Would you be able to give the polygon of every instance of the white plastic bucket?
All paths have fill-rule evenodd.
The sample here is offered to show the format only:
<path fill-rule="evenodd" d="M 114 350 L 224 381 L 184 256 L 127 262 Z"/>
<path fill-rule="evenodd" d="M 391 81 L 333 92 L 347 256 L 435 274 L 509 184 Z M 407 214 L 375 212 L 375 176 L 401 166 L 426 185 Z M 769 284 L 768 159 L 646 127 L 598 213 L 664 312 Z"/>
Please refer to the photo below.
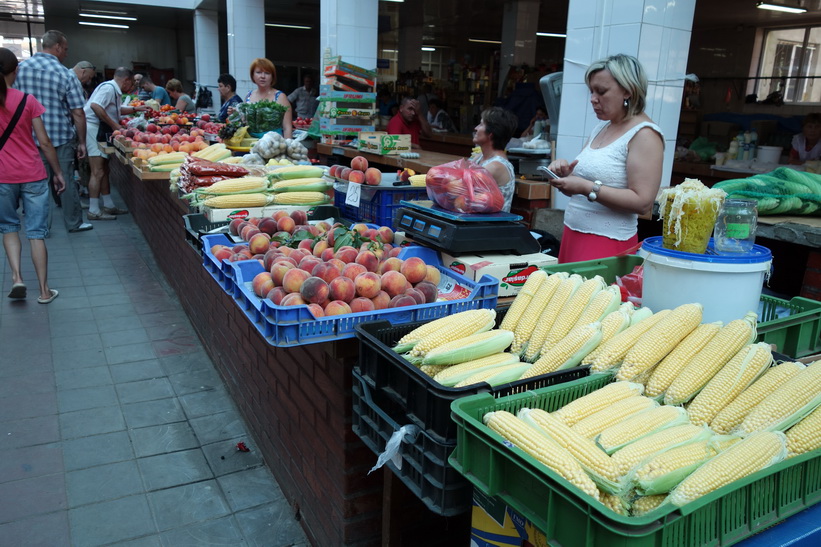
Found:
<path fill-rule="evenodd" d="M 757 146 L 756 161 L 763 163 L 779 163 L 782 151 L 782 147 L 772 146 Z"/>
<path fill-rule="evenodd" d="M 643 274 L 642 305 L 654 310 L 671 309 L 686 303 L 697 302 L 703 304 L 703 322 L 723 321 L 724 323 L 741 318 L 748 312 L 757 310 L 764 280 L 770 271 L 772 256 L 768 248 L 755 244 L 749 253 L 735 253 L 731 255 L 718 255 L 714 253 L 712 238 L 705 255 L 675 251 L 663 248 L 661 236 L 644 240 L 639 254 L 645 257 Z"/>

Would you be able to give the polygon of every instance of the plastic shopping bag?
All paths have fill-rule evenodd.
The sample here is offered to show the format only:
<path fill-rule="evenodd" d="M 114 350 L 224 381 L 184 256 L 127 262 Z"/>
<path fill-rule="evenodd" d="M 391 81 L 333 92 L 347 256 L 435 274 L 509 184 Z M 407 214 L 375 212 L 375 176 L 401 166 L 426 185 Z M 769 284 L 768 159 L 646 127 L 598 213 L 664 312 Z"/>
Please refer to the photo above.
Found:
<path fill-rule="evenodd" d="M 427 196 L 441 207 L 448 210 L 463 213 L 493 213 L 501 211 L 504 204 L 504 199 L 494 178 L 486 169 L 463 159 L 431 168 L 426 175 Z"/>

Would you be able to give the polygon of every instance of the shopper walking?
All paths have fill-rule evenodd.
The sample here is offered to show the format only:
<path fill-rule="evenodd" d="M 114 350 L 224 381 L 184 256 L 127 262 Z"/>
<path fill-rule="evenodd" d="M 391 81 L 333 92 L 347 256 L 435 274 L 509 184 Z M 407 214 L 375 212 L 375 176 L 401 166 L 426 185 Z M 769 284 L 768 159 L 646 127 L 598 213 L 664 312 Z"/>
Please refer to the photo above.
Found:
<path fill-rule="evenodd" d="M 130 114 L 148 107 L 138 107 L 122 106 L 122 93 L 131 90 L 133 86 L 133 73 L 129 68 L 120 67 L 115 70 L 113 79 L 102 83 L 95 89 L 84 108 L 87 120 L 86 143 L 91 169 L 91 176 L 89 182 L 89 201 L 88 220 L 116 220 L 116 215 L 129 213 L 126 209 L 119 208 L 113 203 L 110 193 L 108 155 L 99 148 L 98 143 L 107 141 L 107 135 L 120 127 L 119 122 L 121 113 Z M 102 210 L 99 204 L 102 198 Z"/>
<path fill-rule="evenodd" d="M 42 119 L 52 144 L 56 151 L 62 171 L 68 177 L 65 190 L 61 195 L 54 194 L 55 204 L 62 206 L 65 227 L 70 232 L 90 230 L 93 226 L 82 221 L 82 211 L 79 194 L 79 183 L 74 179 L 75 157 L 84 158 L 86 154 L 85 136 L 86 122 L 83 107 L 85 101 L 81 83 L 72 71 L 61 64 L 67 58 L 68 42 L 62 31 L 50 30 L 42 36 L 42 50 L 19 65 L 15 88 L 34 96 L 45 109 Z M 41 159 L 51 180 L 55 177 L 41 149 Z M 51 225 L 51 208 L 49 207 L 49 228 Z"/>
<path fill-rule="evenodd" d="M 21 271 L 21 242 L 19 237 L 20 219 L 17 213 L 18 203 L 22 201 L 25 218 L 26 235 L 30 243 L 32 260 L 39 283 L 39 303 L 48 304 L 58 296 L 58 290 L 49 288 L 47 279 L 48 255 L 44 239 L 48 236 L 49 178 L 40 157 L 41 152 L 50 165 L 53 175 L 51 181 L 59 195 L 66 187 L 57 153 L 49 139 L 42 116 L 45 110 L 36 97 L 11 88 L 17 75 L 18 63 L 16 56 L 8 49 L 0 47 L 0 231 L 3 235 L 3 245 L 12 274 L 12 288 L 8 295 L 12 299 L 24 299 L 28 293 Z M 40 151 L 32 136 L 32 130 L 38 139 Z"/>

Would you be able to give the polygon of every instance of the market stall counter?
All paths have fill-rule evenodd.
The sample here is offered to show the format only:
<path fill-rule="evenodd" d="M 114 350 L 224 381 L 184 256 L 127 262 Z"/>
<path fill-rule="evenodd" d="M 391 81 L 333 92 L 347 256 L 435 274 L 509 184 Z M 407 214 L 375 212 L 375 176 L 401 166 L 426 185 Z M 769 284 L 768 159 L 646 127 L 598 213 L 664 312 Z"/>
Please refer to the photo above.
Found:
<path fill-rule="evenodd" d="M 419 153 L 419 158 L 404 158 L 398 155 L 381 155 L 361 151 L 351 147 L 322 144 L 317 144 L 317 151 L 321 160 L 327 163 L 330 156 L 341 156 L 349 159 L 358 156 L 364 156 L 369 163 L 396 169 L 408 168 L 420 173 L 425 173 L 432 167 L 467 157 L 420 150 L 415 152 Z"/>

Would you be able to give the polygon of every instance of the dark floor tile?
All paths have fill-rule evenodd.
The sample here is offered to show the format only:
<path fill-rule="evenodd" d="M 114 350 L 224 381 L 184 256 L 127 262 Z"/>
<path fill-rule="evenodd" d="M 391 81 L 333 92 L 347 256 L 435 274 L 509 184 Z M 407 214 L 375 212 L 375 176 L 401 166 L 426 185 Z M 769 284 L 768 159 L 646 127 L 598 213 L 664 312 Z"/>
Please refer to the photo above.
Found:
<path fill-rule="evenodd" d="M 152 359 L 148 360 L 133 362 L 110 366 L 111 375 L 115 383 L 119 384 L 129 382 L 154 378 L 165 377 L 166 373 L 162 368 L 158 359 Z"/>
<path fill-rule="evenodd" d="M 263 460 L 260 453 L 256 448 L 252 440 L 246 437 L 241 437 L 228 440 L 220 441 L 207 445 L 202 446 L 202 450 L 215 476 L 218 477 L 239 471 L 251 469 L 263 465 Z M 237 442 L 244 442 L 250 450 L 249 452 L 242 452 L 237 449 Z"/>
<path fill-rule="evenodd" d="M 33 372 L 35 373 L 22 374 L 4 379 L 0 384 L 0 398 L 9 397 L 25 394 L 33 394 L 55 392 L 54 375 L 47 372 Z"/>
<path fill-rule="evenodd" d="M 74 322 L 51 323 L 50 328 L 52 337 L 70 336 L 95 333 L 97 332 L 97 325 L 92 321 L 76 321 Z"/>
<path fill-rule="evenodd" d="M 209 391 L 203 391 L 180 396 L 179 399 L 185 410 L 188 417 L 193 418 L 217 413 L 229 410 L 233 410 L 237 407 L 223 386 L 217 388 Z"/>
<path fill-rule="evenodd" d="M 93 322 L 94 318 L 93 311 L 89 308 L 85 309 L 63 310 L 53 308 L 49 305 L 48 309 L 49 321 L 53 324 L 80 322 Z M 63 296 L 61 292 L 60 299 Z"/>
<path fill-rule="evenodd" d="M 0 506 L 0 523 L 4 523 L 61 510 L 67 508 L 64 474 L 56 473 L 22 480 L 0 483 L 0 500 L 5 500 Z M 6 502 L 14 499 L 13 503 Z"/>
<path fill-rule="evenodd" d="M 96 319 L 97 330 L 100 334 L 114 332 L 129 330 L 133 329 L 138 323 L 136 322 L 134 317 L 118 317 L 120 318 Z"/>
<path fill-rule="evenodd" d="M 103 545 L 153 534 L 157 532 L 145 494 L 128 497 L 70 509 L 69 514 L 72 542 L 79 546 Z"/>
<path fill-rule="evenodd" d="M 158 528 L 162 531 L 227 515 L 230 511 L 215 481 L 211 480 L 197 483 L 185 485 L 149 493 L 148 498 L 155 516 Z"/>
<path fill-rule="evenodd" d="M 135 453 L 138 458 L 198 448 L 200 444 L 190 425 L 186 422 L 175 423 L 128 430 L 132 440 Z"/>
<path fill-rule="evenodd" d="M 293 510 L 283 497 L 271 504 L 239 512 L 234 515 L 243 533 L 245 539 L 249 545 L 294 546 L 308 546 L 309 544 L 305 535 L 298 522 L 295 520 Z"/>
<path fill-rule="evenodd" d="M 163 311 L 155 313 L 140 314 L 139 319 L 142 326 L 147 328 L 164 325 L 187 322 L 187 318 L 183 312 L 179 310 L 173 311 Z"/>
<path fill-rule="evenodd" d="M 60 431 L 63 439 L 69 439 L 103 434 L 126 429 L 122 411 L 118 405 L 109 407 L 99 408 L 59 414 Z"/>
<path fill-rule="evenodd" d="M 176 398 L 170 398 L 122 405 L 122 410 L 129 428 L 134 428 L 173 423 L 187 420 L 185 414 L 179 402 Z"/>
<path fill-rule="evenodd" d="M 284 496 L 269 470 L 263 466 L 218 477 L 217 480 L 231 508 L 235 512 L 266 504 L 272 503 Z"/>
<path fill-rule="evenodd" d="M 138 314 L 149 314 L 166 311 L 172 311 L 179 310 L 180 304 L 176 300 L 165 297 L 166 298 L 145 299 L 135 301 L 133 305 Z"/>
<path fill-rule="evenodd" d="M 127 305 L 132 303 L 129 297 L 126 293 L 120 293 L 118 294 L 100 295 L 90 296 L 89 298 L 91 306 L 110 305 Z"/>
<path fill-rule="evenodd" d="M 201 351 L 202 346 L 198 337 L 191 335 L 189 336 L 177 337 L 170 339 L 153 341 L 151 344 L 156 355 L 160 357 L 166 357 L 171 355 L 193 353 Z"/>
<path fill-rule="evenodd" d="M 62 353 L 95 350 L 102 350 L 102 344 L 100 336 L 97 332 L 67 336 L 52 337 L 52 347 L 54 353 Z M 92 319 L 92 325 L 95 325 Z"/>
<path fill-rule="evenodd" d="M 19 448 L 0 451 L 0 483 L 56 473 L 63 473 L 64 469 L 62 449 L 58 443 L 38 446 Z"/>
<path fill-rule="evenodd" d="M 131 460 L 69 472 L 65 475 L 68 504 L 71 508 L 118 498 L 144 492 L 141 476 L 135 461 Z"/>
<path fill-rule="evenodd" d="M 116 304 L 112 305 L 98 305 L 92 308 L 96 320 L 104 320 L 127 317 L 132 318 L 136 315 L 134 307 L 129 304 Z"/>
<path fill-rule="evenodd" d="M 103 333 L 101 336 L 104 347 L 113 347 L 139 343 L 142 344 L 146 344 L 150 341 L 146 329 L 139 327 L 126 330 L 108 333 Z"/>
<path fill-rule="evenodd" d="M 202 446 L 216 442 L 241 437 L 248 436 L 247 430 L 244 422 L 238 411 L 234 410 L 227 411 L 192 419 L 189 421 Z"/>
<path fill-rule="evenodd" d="M 169 398 L 174 396 L 174 391 L 170 383 L 167 378 L 163 377 L 126 383 L 117 384 L 116 388 L 122 404 L 134 403 L 144 401 Z"/>
<path fill-rule="evenodd" d="M 86 293 L 89 297 L 103 297 L 109 295 L 117 295 L 123 293 L 123 286 L 119 283 L 115 283 L 111 284 L 98 284 L 86 285 L 85 289 Z"/>
<path fill-rule="evenodd" d="M 58 511 L 44 515 L 40 515 L 9 523 L 0 525 L 0 537 L 6 546 L 70 547 L 70 532 L 67 511 Z"/>
<path fill-rule="evenodd" d="M 71 295 L 66 293 L 70 293 L 69 289 L 60 289 L 60 297 L 53 301 L 48 307 L 57 310 L 64 310 L 87 309 L 91 304 L 90 299 L 84 294 Z"/>
<path fill-rule="evenodd" d="M 203 351 L 197 351 L 199 352 L 174 355 L 160 358 L 161 365 L 167 373 L 169 375 L 181 373 L 188 373 L 199 370 L 206 369 L 213 369 L 213 365 L 207 354 Z"/>
<path fill-rule="evenodd" d="M 57 413 L 57 396 L 56 392 L 39 393 L 21 393 L 0 399 L 0 415 L 3 419 L 8 421 L 52 415 Z"/>
<path fill-rule="evenodd" d="M 19 448 L 56 442 L 60 440 L 59 424 L 57 415 L 50 415 L 41 417 L 0 423 L 0 449 Z"/>
<path fill-rule="evenodd" d="M 238 525 L 231 516 L 225 517 L 198 523 L 179 529 L 170 530 L 161 534 L 162 539 L 165 545 L 180 547 L 203 547 L 212 546 L 245 545 L 242 538 L 242 533 Z"/>
<path fill-rule="evenodd" d="M 214 369 L 204 369 L 188 373 L 176 374 L 168 377 L 177 395 L 182 395 L 204 391 L 211 391 L 223 386 L 223 381 Z"/>
<path fill-rule="evenodd" d="M 40 354 L 33 354 L 25 360 L 8 362 L 4 362 L 0 370 L 0 378 L 10 378 L 15 376 L 24 375 L 35 373 L 51 373 L 53 370 L 52 355 L 45 353 Z"/>
<path fill-rule="evenodd" d="M 153 534 L 139 538 L 115 543 L 117 544 L 110 544 L 114 547 L 163 547 L 163 543 L 159 534 Z"/>
<path fill-rule="evenodd" d="M 54 353 L 52 359 L 55 371 L 75 369 L 101 366 L 107 364 L 105 353 L 100 348 L 83 350 L 60 353 Z"/>
<path fill-rule="evenodd" d="M 147 328 L 146 329 L 149 339 L 153 341 L 160 340 L 172 339 L 177 337 L 196 336 L 196 333 L 189 323 L 185 322 L 186 323 L 174 323 Z"/>
<path fill-rule="evenodd" d="M 199 448 L 157 455 L 138 459 L 137 461 L 147 490 L 157 490 L 210 479 L 213 475 L 203 454 Z"/>
<path fill-rule="evenodd" d="M 2 350 L 3 361 L 11 363 L 24 363 L 28 361 L 29 357 L 35 354 L 44 354 L 49 355 L 52 351 L 52 343 L 46 333 L 39 333 L 37 344 L 25 343 L 20 343 L 26 341 L 27 336 L 22 338 L 18 336 L 1 346 Z"/>
<path fill-rule="evenodd" d="M 62 443 L 64 463 L 66 470 L 77 470 L 122 461 L 134 459 L 134 450 L 129 436 L 126 431 L 117 431 L 115 432 L 67 440 Z"/>
<path fill-rule="evenodd" d="M 104 348 L 105 353 L 108 363 L 112 365 L 136 361 L 142 361 L 152 359 L 157 356 L 149 344 L 143 343 L 137 343 Z"/>
<path fill-rule="evenodd" d="M 113 384 L 112 376 L 108 366 L 99 366 L 97 367 L 92 367 L 59 371 L 55 372 L 54 376 L 56 380 L 58 391 L 100 386 Z"/>
<path fill-rule="evenodd" d="M 58 405 L 61 413 L 104 407 L 112 407 L 119 404 L 118 397 L 113 385 L 106 385 L 81 388 L 70 390 L 61 390 L 58 394 Z"/>

